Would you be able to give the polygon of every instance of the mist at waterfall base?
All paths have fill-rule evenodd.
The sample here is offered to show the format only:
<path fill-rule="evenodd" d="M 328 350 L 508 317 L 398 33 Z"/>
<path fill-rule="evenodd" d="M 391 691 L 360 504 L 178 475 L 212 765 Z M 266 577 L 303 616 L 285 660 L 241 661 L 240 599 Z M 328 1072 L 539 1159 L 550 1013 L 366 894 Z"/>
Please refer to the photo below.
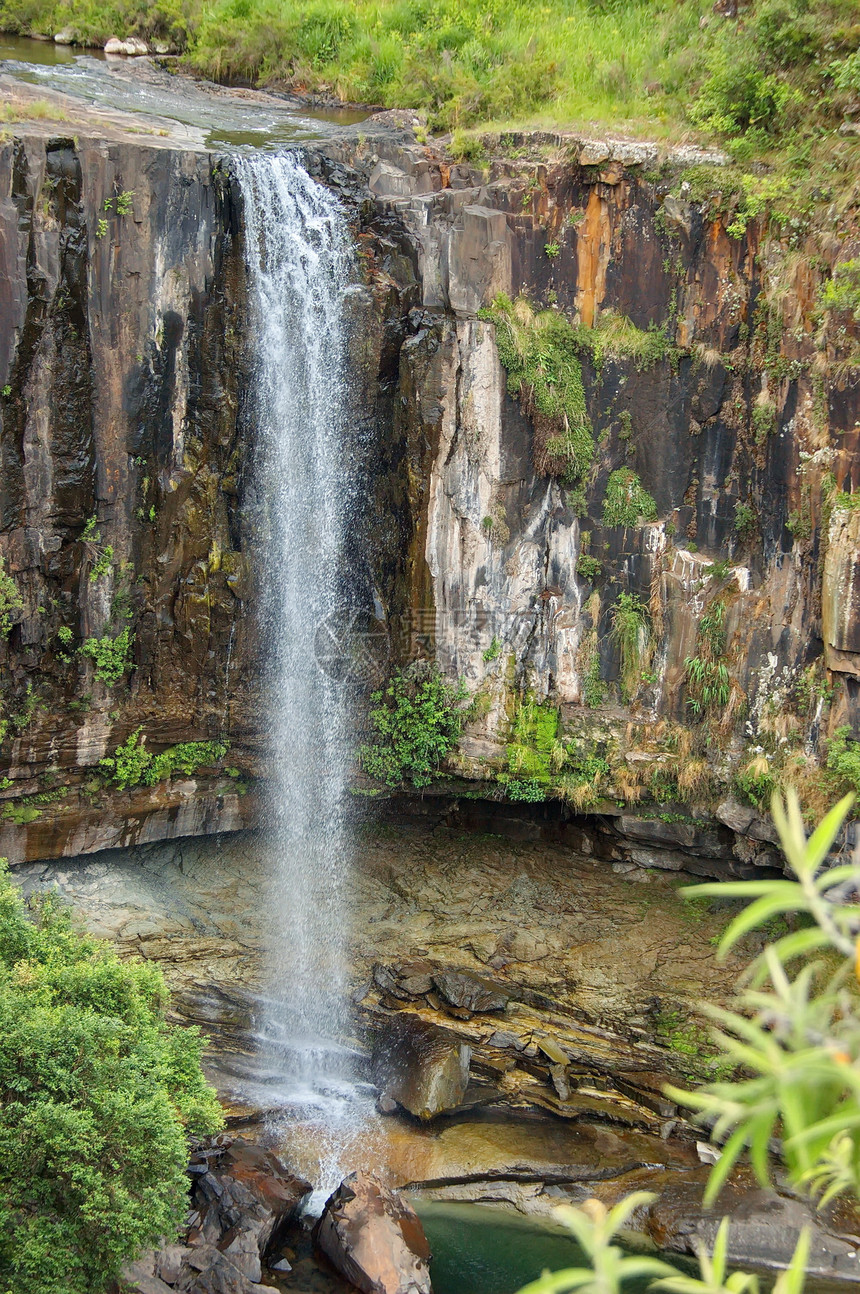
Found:
<path fill-rule="evenodd" d="M 357 471 L 349 446 L 349 393 L 345 301 L 355 277 L 354 249 L 343 210 L 335 195 L 309 177 L 294 154 L 253 154 L 236 158 L 235 171 L 243 197 L 252 354 L 251 410 L 256 444 L 255 486 L 261 526 L 263 621 L 265 625 L 270 749 L 274 787 L 268 824 L 274 861 L 270 895 L 272 951 L 268 968 L 268 986 L 253 1082 L 257 1103 L 289 1122 L 311 1126 L 317 1161 L 314 1184 L 323 1198 L 353 1166 L 349 1148 L 373 1116 L 373 1090 L 356 1079 L 356 1054 L 347 1043 L 351 1024 L 346 970 L 352 842 L 343 809 L 353 745 L 350 689 L 319 664 L 318 627 L 350 608 L 345 553 L 357 512 Z"/>

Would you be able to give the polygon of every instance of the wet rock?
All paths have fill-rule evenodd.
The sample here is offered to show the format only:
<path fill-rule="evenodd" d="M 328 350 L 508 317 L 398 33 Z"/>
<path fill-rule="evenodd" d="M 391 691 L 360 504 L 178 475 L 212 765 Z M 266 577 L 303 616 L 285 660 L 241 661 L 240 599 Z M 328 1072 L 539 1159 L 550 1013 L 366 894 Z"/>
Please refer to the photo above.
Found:
<path fill-rule="evenodd" d="M 468 972 L 452 970 L 434 974 L 433 983 L 444 999 L 453 1006 L 475 1012 L 504 1011 L 511 995 L 495 982 L 479 977 Z"/>
<path fill-rule="evenodd" d="M 213 1244 L 190 1252 L 184 1264 L 177 1288 L 188 1294 L 260 1294 L 264 1291 L 270 1291 L 274 1288 L 252 1280 L 224 1253 Z"/>
<path fill-rule="evenodd" d="M 722 1215 L 731 1215 L 727 1256 L 732 1264 L 784 1267 L 792 1256 L 800 1229 L 805 1226 L 811 1229 L 811 1245 L 807 1275 L 858 1280 L 860 1248 L 856 1239 L 834 1233 L 816 1211 L 803 1202 L 754 1185 L 750 1176 L 742 1172 L 724 1189 L 716 1206 L 709 1210 L 702 1205 L 703 1183 L 707 1170 L 702 1169 L 699 1182 L 670 1182 L 648 1212 L 647 1227 L 652 1239 L 659 1247 L 681 1253 L 694 1253 L 699 1242 L 711 1250 Z"/>
<path fill-rule="evenodd" d="M 426 1121 L 445 1111 L 458 1108 L 464 1100 L 469 1081 L 471 1048 L 451 1033 L 410 1015 L 403 1014 L 385 1018 L 374 1046 L 372 1062 L 373 1077 L 383 1099 L 391 1100 L 422 1121 Z"/>
<path fill-rule="evenodd" d="M 346 1179 L 328 1201 L 316 1232 L 316 1242 L 338 1270 L 364 1294 L 431 1294 L 429 1271 L 430 1250 L 419 1218 L 403 1200 L 369 1175 L 357 1173 Z"/>
<path fill-rule="evenodd" d="M 162 1294 L 175 1289 L 192 1294 L 254 1294 L 270 1287 L 261 1284 L 263 1259 L 277 1245 L 304 1195 L 310 1190 L 310 1184 L 291 1174 L 274 1154 L 245 1141 L 222 1136 L 200 1146 L 192 1156 L 188 1169 L 192 1182 L 185 1244 L 172 1244 L 146 1254 L 122 1272 L 131 1294 Z"/>

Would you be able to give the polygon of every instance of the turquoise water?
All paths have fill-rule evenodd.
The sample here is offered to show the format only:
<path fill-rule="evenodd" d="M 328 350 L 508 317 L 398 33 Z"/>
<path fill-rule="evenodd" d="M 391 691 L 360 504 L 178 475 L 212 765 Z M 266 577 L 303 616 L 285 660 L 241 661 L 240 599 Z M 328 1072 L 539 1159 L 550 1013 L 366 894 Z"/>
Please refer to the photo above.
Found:
<path fill-rule="evenodd" d="M 544 1269 L 558 1270 L 580 1264 L 582 1252 L 570 1235 L 554 1225 L 523 1217 L 508 1209 L 500 1210 L 482 1205 L 434 1203 L 427 1202 L 417 1206 L 432 1252 L 431 1275 L 434 1294 L 515 1294 L 521 1287 L 537 1278 Z"/>

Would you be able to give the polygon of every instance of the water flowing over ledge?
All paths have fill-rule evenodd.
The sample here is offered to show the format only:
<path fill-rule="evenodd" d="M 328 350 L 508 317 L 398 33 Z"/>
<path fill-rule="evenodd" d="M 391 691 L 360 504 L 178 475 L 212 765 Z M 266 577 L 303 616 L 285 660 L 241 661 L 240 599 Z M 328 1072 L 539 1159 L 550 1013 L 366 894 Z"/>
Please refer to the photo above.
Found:
<path fill-rule="evenodd" d="M 342 1042 L 349 1028 L 344 959 L 349 923 L 348 886 L 352 844 L 342 808 L 352 747 L 349 691 L 329 674 L 320 644 L 351 598 L 344 558 L 357 475 L 347 444 L 348 375 L 344 302 L 356 267 L 348 227 L 338 198 L 310 178 L 294 154 L 254 154 L 235 160 L 245 211 L 245 252 L 251 307 L 251 413 L 256 446 L 254 471 L 263 532 L 258 535 L 269 696 L 268 717 L 274 774 L 269 823 L 276 862 L 271 884 L 270 915 L 273 947 L 268 1002 L 261 1040 L 261 1075 L 293 1117 L 321 1119 L 332 1128 L 350 1123 L 353 1112 L 352 1056 Z"/>

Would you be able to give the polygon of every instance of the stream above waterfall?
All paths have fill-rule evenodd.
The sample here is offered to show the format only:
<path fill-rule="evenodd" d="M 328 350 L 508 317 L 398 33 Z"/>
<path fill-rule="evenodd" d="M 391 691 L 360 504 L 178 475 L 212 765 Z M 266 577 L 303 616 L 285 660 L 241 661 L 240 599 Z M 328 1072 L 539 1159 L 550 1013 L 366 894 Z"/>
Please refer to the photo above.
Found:
<path fill-rule="evenodd" d="M 239 148 L 272 149 L 320 140 L 367 118 L 366 110 L 337 107 L 309 107 L 291 96 L 223 88 L 211 83 L 169 73 L 148 59 L 103 56 L 100 51 L 81 52 L 46 42 L 0 35 L 0 71 L 20 82 L 71 96 L 90 108 L 124 112 L 156 121 L 175 122 L 187 128 L 187 141 L 208 149 L 230 151 Z"/>

